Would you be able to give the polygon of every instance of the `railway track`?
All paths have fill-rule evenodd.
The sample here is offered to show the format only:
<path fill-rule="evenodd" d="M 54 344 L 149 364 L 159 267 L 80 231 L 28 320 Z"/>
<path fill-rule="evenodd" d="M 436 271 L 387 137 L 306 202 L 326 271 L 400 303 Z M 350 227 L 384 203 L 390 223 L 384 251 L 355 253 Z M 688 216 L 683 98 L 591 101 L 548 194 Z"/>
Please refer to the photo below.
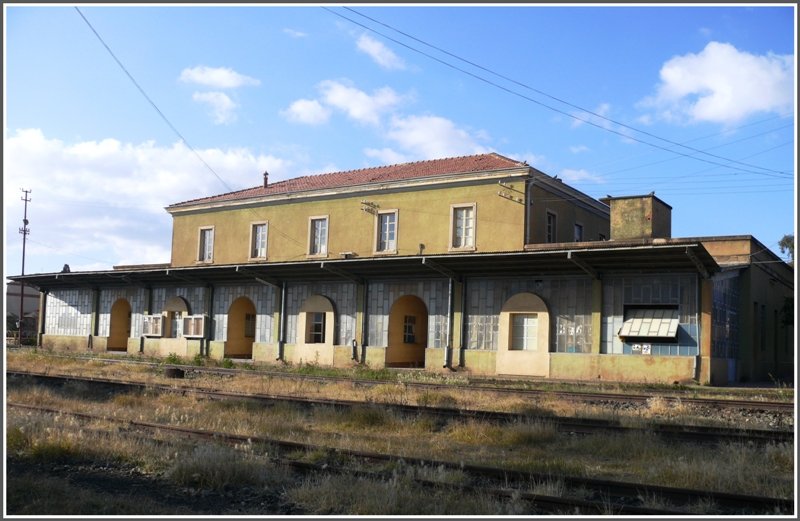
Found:
<path fill-rule="evenodd" d="M 348 383 L 356 386 L 369 387 L 391 383 L 401 383 L 409 388 L 415 388 L 442 391 L 478 391 L 541 398 L 556 398 L 575 402 L 624 403 L 643 404 L 656 397 L 663 399 L 668 403 L 680 402 L 680 404 L 719 409 L 741 409 L 759 411 L 773 411 L 792 414 L 795 410 L 795 401 L 751 400 L 727 398 L 722 399 L 702 398 L 687 396 L 688 392 L 672 391 L 654 391 L 647 394 L 579 391 L 562 391 L 513 387 L 496 385 L 497 379 L 491 379 L 471 377 L 467 384 L 448 383 L 444 384 L 417 382 L 399 382 L 392 380 L 360 379 L 340 376 L 306 375 L 293 374 L 283 371 L 274 371 L 236 368 L 219 368 L 180 364 L 168 364 L 186 372 L 225 375 L 247 374 L 273 378 L 290 379 L 324 383 Z M 158 362 L 90 356 L 79 358 L 112 364 L 133 364 L 159 368 L 164 366 L 164 362 Z M 75 359 L 76 356 L 48 355 Z M 513 383 L 520 384 L 524 381 L 509 380 Z"/>
<path fill-rule="evenodd" d="M 546 475 L 507 469 L 462 464 L 445 461 L 419 459 L 396 455 L 335 448 L 248 435 L 240 435 L 139 421 L 128 420 L 18 403 L 7 403 L 9 407 L 49 414 L 68 415 L 87 420 L 100 420 L 121 424 L 138 429 L 159 430 L 198 439 L 213 440 L 235 445 L 244 443 L 272 447 L 285 452 L 314 452 L 327 451 L 336 454 L 335 461 L 341 461 L 343 456 L 351 460 L 351 466 L 346 463 L 311 463 L 283 457 L 275 458 L 278 462 L 306 472 L 344 473 L 374 479 L 386 479 L 391 476 L 385 472 L 366 470 L 364 462 L 383 463 L 393 462 L 411 466 L 456 470 L 469 475 L 469 484 L 448 484 L 417 477 L 414 481 L 424 486 L 446 486 L 466 493 L 477 492 L 488 493 L 497 497 L 515 497 L 530 503 L 537 513 L 605 514 L 630 515 L 686 515 L 685 507 L 694 503 L 709 502 L 723 514 L 785 514 L 794 512 L 793 500 L 725 493 L 576 477 Z M 561 481 L 567 489 L 579 489 L 600 500 L 542 495 L 515 489 L 522 484 L 555 480 Z M 644 497 L 649 498 L 657 497 L 669 502 L 670 507 L 657 509 L 641 506 Z"/>
<path fill-rule="evenodd" d="M 628 433 L 652 433 L 669 440 L 716 444 L 726 442 L 753 443 L 763 444 L 772 443 L 793 443 L 793 432 L 768 430 L 736 429 L 665 424 L 653 424 L 647 427 L 624 426 L 615 421 L 608 420 L 557 416 L 540 416 L 502 412 L 379 403 L 380 407 L 408 415 L 431 415 L 447 421 L 466 419 L 504 423 L 537 420 L 553 424 L 558 431 L 571 434 L 584 435 L 601 432 Z M 23 371 L 6 371 L 7 379 L 29 378 L 48 383 L 62 385 L 68 382 L 81 382 L 92 385 L 104 385 L 119 391 L 147 390 L 165 393 L 189 393 L 212 399 L 230 399 L 252 401 L 268 404 L 282 402 L 304 407 L 327 406 L 339 408 L 349 408 L 376 405 L 367 402 L 261 394 L 249 394 L 196 388 L 186 385 L 171 385 L 134 382 L 106 378 L 48 374 Z"/>

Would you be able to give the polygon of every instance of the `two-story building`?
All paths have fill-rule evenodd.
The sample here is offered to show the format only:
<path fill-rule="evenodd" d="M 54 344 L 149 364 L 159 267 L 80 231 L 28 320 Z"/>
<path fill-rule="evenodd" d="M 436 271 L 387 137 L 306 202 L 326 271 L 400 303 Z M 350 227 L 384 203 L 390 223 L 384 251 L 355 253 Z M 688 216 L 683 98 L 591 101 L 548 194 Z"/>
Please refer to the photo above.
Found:
<path fill-rule="evenodd" d="M 60 349 L 125 351 L 131 353 L 249 359 L 269 363 L 307 363 L 333 366 L 416 367 L 432 370 L 574 379 L 720 383 L 792 376 L 794 357 L 792 327 L 785 318 L 784 305 L 793 299 L 793 271 L 750 236 L 671 239 L 671 207 L 653 195 L 596 200 L 524 163 L 492 153 L 308 176 L 272 183 L 266 174 L 258 187 L 170 205 L 167 210 L 173 217 L 172 258 L 168 265 L 118 266 L 113 270 L 10 277 L 42 289 L 41 345 Z"/>

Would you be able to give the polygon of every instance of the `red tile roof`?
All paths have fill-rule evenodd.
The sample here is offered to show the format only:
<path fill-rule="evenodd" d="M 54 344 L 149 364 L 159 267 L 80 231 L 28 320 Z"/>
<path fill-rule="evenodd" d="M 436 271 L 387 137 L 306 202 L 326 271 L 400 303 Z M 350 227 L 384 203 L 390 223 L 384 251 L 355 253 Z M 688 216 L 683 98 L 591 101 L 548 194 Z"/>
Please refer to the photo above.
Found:
<path fill-rule="evenodd" d="M 243 200 L 265 196 L 353 186 L 395 181 L 458 174 L 469 174 L 479 172 L 524 167 L 527 163 L 513 160 L 495 153 L 422 161 L 339 172 L 305 176 L 255 187 L 219 195 L 191 200 L 170 205 L 170 208 L 199 204 Z"/>

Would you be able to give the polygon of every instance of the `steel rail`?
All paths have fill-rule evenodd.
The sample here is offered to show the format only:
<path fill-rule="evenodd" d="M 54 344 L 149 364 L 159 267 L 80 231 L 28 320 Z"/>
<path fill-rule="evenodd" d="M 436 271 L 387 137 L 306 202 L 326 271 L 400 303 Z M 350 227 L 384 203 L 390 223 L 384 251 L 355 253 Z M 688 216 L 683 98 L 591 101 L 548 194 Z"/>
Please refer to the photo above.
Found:
<path fill-rule="evenodd" d="M 647 427 L 624 426 L 615 421 L 599 419 L 536 415 L 489 411 L 368 402 L 265 394 L 252 394 L 150 383 L 136 382 L 88 376 L 61 375 L 23 371 L 6 371 L 7 376 L 37 378 L 52 381 L 75 381 L 119 387 L 173 393 L 190 393 L 213 399 L 233 399 L 262 402 L 283 402 L 305 407 L 326 406 L 341 408 L 350 408 L 362 406 L 378 406 L 404 414 L 414 415 L 425 414 L 450 419 L 469 419 L 502 423 L 537 421 L 552 423 L 558 431 L 573 434 L 590 434 L 602 432 L 655 434 L 669 440 L 705 443 L 737 442 L 772 443 L 793 443 L 794 433 L 790 431 L 751 430 L 655 423 Z"/>
<path fill-rule="evenodd" d="M 401 382 L 393 380 L 376 380 L 360 379 L 342 376 L 306 375 L 278 371 L 232 368 L 215 368 L 183 364 L 168 364 L 186 371 L 214 374 L 248 374 L 278 378 L 295 379 L 323 382 L 345 382 L 363 386 L 372 386 L 390 383 L 397 383 L 410 387 L 424 388 L 440 390 L 472 391 L 476 390 L 506 394 L 555 397 L 575 401 L 607 401 L 623 403 L 644 403 L 653 398 L 658 397 L 670 402 L 717 408 L 760 410 L 790 413 L 795 412 L 795 403 L 786 401 L 700 398 L 680 395 L 681 390 L 661 391 L 654 390 L 651 394 L 624 394 L 608 392 L 564 391 L 537 389 L 523 389 L 511 387 L 484 385 L 498 380 L 487 378 L 470 378 L 468 384 L 443 384 L 419 382 Z M 165 363 L 130 359 L 102 358 L 94 356 L 49 354 L 49 356 L 61 358 L 95 360 L 113 364 L 120 363 L 146 365 L 154 367 L 163 367 Z M 510 384 L 519 384 L 528 382 L 527 380 L 508 378 Z"/>
<path fill-rule="evenodd" d="M 286 451 L 303 451 L 310 452 L 327 451 L 354 458 L 390 462 L 401 462 L 422 467 L 441 467 L 453 470 L 459 470 L 476 477 L 487 478 L 507 485 L 514 482 L 527 483 L 534 481 L 544 482 L 558 480 L 568 487 L 594 490 L 609 500 L 613 498 L 620 500 L 631 499 L 638 501 L 643 497 L 658 497 L 684 505 L 699 501 L 711 501 L 714 505 L 735 511 L 760 512 L 771 514 L 793 512 L 794 502 L 789 499 L 776 498 L 606 480 L 539 473 L 418 458 L 302 443 L 263 437 L 228 433 L 168 425 L 157 423 L 62 410 L 49 407 L 9 402 L 6 406 L 54 414 L 65 414 L 87 420 L 100 420 L 128 425 L 139 428 L 168 431 L 192 437 L 236 444 L 261 444 L 279 448 Z M 507 489 L 444 484 L 438 481 L 414 479 L 420 483 L 438 486 L 450 486 L 456 489 L 487 492 L 501 496 L 515 496 L 533 502 L 535 506 L 546 505 L 549 509 L 578 507 L 591 510 L 595 513 L 607 513 L 610 506 L 606 500 L 601 502 L 528 493 Z M 299 468 L 318 471 L 356 473 L 363 476 L 385 478 L 389 474 L 350 469 L 328 463 L 317 464 L 282 458 L 280 462 Z M 615 514 L 648 515 L 686 515 L 685 511 L 647 508 L 618 503 L 610 505 Z"/>
<path fill-rule="evenodd" d="M 287 372 L 236 368 L 214 368 L 183 364 L 168 364 L 186 371 L 214 374 L 251 374 L 276 378 L 297 379 L 329 383 L 334 382 L 344 382 L 367 387 L 392 383 L 399 383 L 408 387 L 460 391 L 481 391 L 524 396 L 543 396 L 583 402 L 604 401 L 623 403 L 644 403 L 656 397 L 663 399 L 668 402 L 716 408 L 776 411 L 790 413 L 795 411 L 795 402 L 790 401 L 700 398 L 680 395 L 680 391 L 654 391 L 650 394 L 625 394 L 608 392 L 564 391 L 537 389 L 523 389 L 505 386 L 485 385 L 495 383 L 496 379 L 480 378 L 470 378 L 468 384 L 442 384 L 419 382 L 399 382 L 392 380 L 373 380 L 336 376 L 291 374 Z M 147 365 L 154 367 L 164 366 L 164 363 L 155 362 L 86 356 L 81 357 L 63 356 L 65 358 L 81 358 L 113 363 L 129 363 Z M 526 383 L 527 380 L 510 378 L 506 380 L 512 384 Z"/>

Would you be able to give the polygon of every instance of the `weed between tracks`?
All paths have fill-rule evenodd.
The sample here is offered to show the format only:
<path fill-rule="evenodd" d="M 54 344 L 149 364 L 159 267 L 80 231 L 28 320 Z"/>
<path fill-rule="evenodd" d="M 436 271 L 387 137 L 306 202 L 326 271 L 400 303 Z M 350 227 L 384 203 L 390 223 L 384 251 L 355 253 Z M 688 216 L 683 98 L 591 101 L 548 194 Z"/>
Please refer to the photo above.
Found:
<path fill-rule="evenodd" d="M 247 375 L 236 378 L 235 389 L 245 392 L 285 392 L 338 394 L 346 400 L 360 396 L 373 403 L 346 411 L 327 406 L 303 408 L 287 404 L 266 405 L 238 400 L 214 400 L 148 391 L 119 394 L 100 393 L 85 384 L 69 385 L 57 390 L 19 385 L 8 386 L 8 400 L 134 420 L 169 423 L 195 428 L 323 445 L 333 448 L 301 455 L 307 461 L 336 463 L 335 447 L 522 470 L 540 473 L 581 476 L 788 498 L 793 494 L 794 462 L 792 445 L 749 446 L 733 443 L 714 450 L 689 444 L 671 444 L 649 435 L 597 435 L 581 437 L 560 433 L 547 420 L 531 419 L 500 426 L 475 420 L 445 423 L 426 417 L 407 418 L 379 405 L 383 403 L 420 403 L 444 407 L 456 399 L 452 392 L 429 390 L 420 394 L 401 383 L 386 383 L 378 387 L 359 389 L 348 383 L 329 384 L 288 382 Z M 145 436 L 108 422 L 80 422 L 65 416 L 51 417 L 9 409 L 7 443 L 9 456 L 33 462 L 90 460 L 134 465 L 179 487 L 224 491 L 238 480 L 259 491 L 283 482 L 284 497 L 303 512 L 315 514 L 381 514 L 432 514 L 453 513 L 502 515 L 520 512 L 520 502 L 483 499 L 484 507 L 461 510 L 432 511 L 429 502 L 450 505 L 445 489 L 421 492 L 408 478 L 408 469 L 397 470 L 393 480 L 373 481 L 341 477 L 292 480 L 285 469 L 270 468 L 266 474 L 254 468 L 265 463 L 260 452 L 246 446 L 235 450 L 172 440 L 164 434 Z M 574 405 L 557 399 L 530 404 L 518 398 L 504 398 L 503 406 L 513 410 L 565 412 Z M 679 418 L 686 411 L 680 403 L 653 400 L 645 411 L 628 421 L 646 423 L 647 414 Z M 444 483 L 457 483 L 465 477 L 456 470 L 432 468 L 414 470 L 416 476 Z M 570 494 L 580 498 L 581 491 L 566 491 L 562 481 L 531 483 L 529 489 L 543 495 Z M 194 378 L 191 383 L 218 389 L 232 383 L 230 377 Z M 458 402 L 459 407 L 482 403 L 498 396 L 477 392 Z M 714 513 L 716 506 L 703 502 L 692 507 L 694 513 Z M 159 382 L 158 375 L 137 368 L 135 373 Z M 331 505 L 332 500 L 338 482 L 341 506 Z M 650 497 L 641 499 L 658 507 L 661 499 Z M 370 497 L 384 495 L 378 506 Z M 413 493 L 426 499 L 412 501 Z"/>

